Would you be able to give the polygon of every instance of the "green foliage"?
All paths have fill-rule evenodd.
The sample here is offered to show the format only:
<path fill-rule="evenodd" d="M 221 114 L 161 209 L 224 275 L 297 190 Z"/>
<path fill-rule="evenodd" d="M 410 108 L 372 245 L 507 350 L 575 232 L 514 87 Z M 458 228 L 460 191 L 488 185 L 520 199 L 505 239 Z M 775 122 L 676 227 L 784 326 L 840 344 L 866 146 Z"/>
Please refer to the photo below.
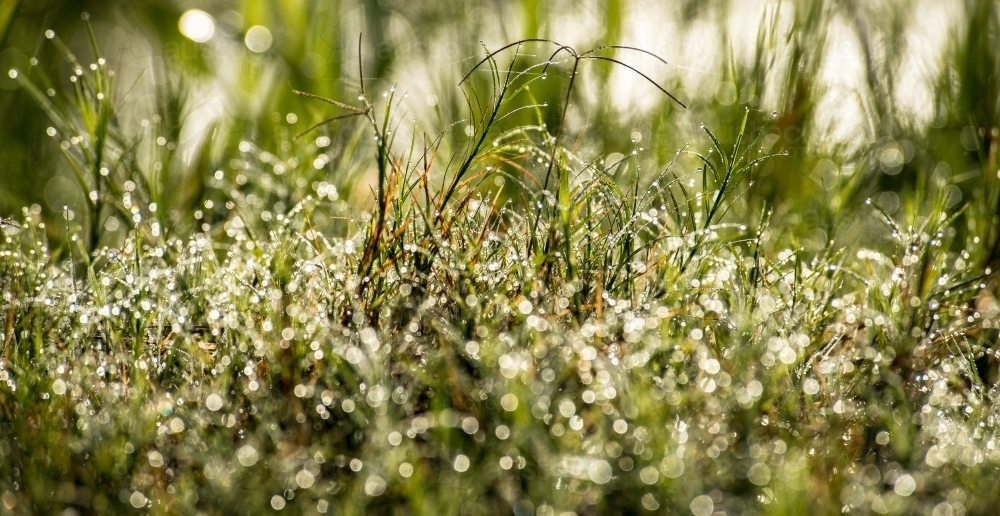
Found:
<path fill-rule="evenodd" d="M 218 46 L 185 51 L 172 22 L 150 21 L 157 38 L 179 46 L 152 86 L 124 84 L 101 52 L 100 32 L 84 22 L 93 67 L 53 33 L 47 36 L 73 77 L 63 85 L 37 65 L 10 75 L 40 108 L 75 189 L 64 207 L 30 205 L 1 225 L 0 269 L 0 510 L 16 514 L 88 513 L 255 514 L 274 510 L 300 514 L 804 514 L 990 514 L 998 504 L 997 340 L 1000 318 L 994 271 L 999 254 L 996 108 L 976 96 L 996 89 L 995 6 L 985 0 L 967 2 L 968 21 L 945 50 L 933 121 L 921 125 L 893 103 L 895 57 L 882 46 L 902 40 L 903 11 L 878 4 L 892 23 L 873 25 L 838 3 L 807 2 L 790 14 L 765 11 L 753 61 L 724 60 L 719 91 L 693 95 L 636 64 L 665 61 L 621 42 L 629 30 L 624 2 L 602 3 L 608 26 L 589 52 L 554 43 L 544 33 L 550 13 L 539 2 L 524 1 L 526 40 L 503 47 L 484 47 L 455 74 L 456 93 L 434 98 L 432 110 L 415 110 L 407 90 L 386 80 L 399 58 L 379 51 L 394 43 L 394 12 L 381 2 L 365 3 L 364 35 L 332 64 L 309 60 L 331 8 L 320 2 L 244 2 L 236 42 L 258 23 L 289 33 L 268 55 L 224 46 L 239 71 L 227 82 L 212 74 Z M 864 140 L 848 146 L 824 133 L 820 50 L 843 19 L 858 37 L 865 65 Z M 637 131 L 605 104 L 579 109 L 618 72 L 655 94 L 649 125 Z M 189 132 L 203 99 L 213 94 L 235 111 Z M 683 17 L 710 16 L 689 2 Z M 325 65 L 333 82 L 313 80 Z"/>

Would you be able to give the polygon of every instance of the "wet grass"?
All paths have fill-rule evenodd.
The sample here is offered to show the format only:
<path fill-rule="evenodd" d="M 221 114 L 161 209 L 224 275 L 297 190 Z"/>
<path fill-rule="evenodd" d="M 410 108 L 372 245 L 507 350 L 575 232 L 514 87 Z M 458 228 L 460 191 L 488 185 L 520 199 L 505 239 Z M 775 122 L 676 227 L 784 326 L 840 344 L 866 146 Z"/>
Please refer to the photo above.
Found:
<path fill-rule="evenodd" d="M 192 96 L 165 84 L 148 120 L 128 115 L 131 89 L 117 80 L 94 35 L 87 64 L 52 34 L 47 39 L 67 62 L 65 92 L 39 68 L 9 74 L 43 110 L 75 191 L 60 214 L 36 204 L 3 221 L 0 262 L 0 512 L 7 514 L 118 514 L 143 510 L 159 514 L 610 514 L 991 514 L 998 504 L 997 341 L 1000 317 L 994 272 L 998 255 L 995 111 L 972 101 L 979 92 L 996 90 L 995 76 L 983 74 L 995 16 L 976 16 L 945 58 L 972 64 L 942 75 L 940 124 L 908 124 L 885 99 L 893 89 L 878 42 L 871 42 L 869 134 L 853 147 L 812 145 L 820 64 L 806 49 L 837 18 L 819 5 L 794 16 L 788 74 L 774 112 L 715 93 L 684 98 L 631 65 L 629 48 L 573 49 L 541 38 L 483 51 L 457 71 L 462 87 L 437 113 L 455 118 L 414 120 L 405 88 L 365 78 L 363 45 L 354 46 L 357 91 L 281 90 L 279 104 L 299 102 L 310 115 L 279 114 L 263 129 L 217 131 L 201 148 L 184 148 L 179 125 Z M 612 69 L 655 84 L 661 118 L 703 117 L 713 122 L 680 134 L 684 142 L 625 127 L 570 122 L 587 81 L 600 83 Z M 739 98 L 760 98 L 778 23 L 765 18 L 752 68 L 731 62 L 724 76 Z"/>

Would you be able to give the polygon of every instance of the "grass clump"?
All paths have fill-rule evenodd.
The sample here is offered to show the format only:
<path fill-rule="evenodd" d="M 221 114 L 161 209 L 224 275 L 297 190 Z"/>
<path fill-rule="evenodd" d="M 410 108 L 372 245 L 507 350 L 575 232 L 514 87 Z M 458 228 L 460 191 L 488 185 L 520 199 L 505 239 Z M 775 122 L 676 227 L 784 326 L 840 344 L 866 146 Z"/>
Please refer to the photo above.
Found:
<path fill-rule="evenodd" d="M 363 86 L 355 103 L 302 94 L 339 110 L 312 132 L 275 131 L 274 142 L 242 140 L 206 175 L 193 210 L 180 208 L 155 172 L 136 157 L 146 133 L 121 129 L 104 66 L 78 68 L 70 102 L 52 101 L 25 74 L 19 77 L 55 121 L 85 202 L 64 210 L 65 239 L 50 236 L 51 223 L 28 208 L 20 221 L 5 223 L 0 255 L 4 326 L 0 384 L 0 501 L 9 513 L 120 513 L 141 509 L 164 514 L 254 514 L 273 510 L 307 514 L 604 514 L 608 513 L 775 514 L 827 513 L 988 514 L 997 504 L 996 372 L 990 349 L 1000 321 L 982 235 L 956 224 L 964 215 L 943 186 L 927 181 L 896 210 L 858 201 L 872 243 L 853 240 L 805 249 L 791 213 L 750 194 L 762 168 L 784 166 L 767 141 L 779 119 L 747 108 L 725 128 L 705 128 L 699 139 L 650 171 L 641 139 L 612 158 L 573 143 L 566 116 L 583 53 L 558 45 L 571 59 L 532 61 L 516 45 L 487 55 L 465 86 L 466 119 L 433 134 L 399 113 L 407 96 Z M 533 99 L 532 90 L 550 74 L 563 76 L 565 101 L 558 108 Z M 149 147 L 170 156 L 166 142 Z"/>

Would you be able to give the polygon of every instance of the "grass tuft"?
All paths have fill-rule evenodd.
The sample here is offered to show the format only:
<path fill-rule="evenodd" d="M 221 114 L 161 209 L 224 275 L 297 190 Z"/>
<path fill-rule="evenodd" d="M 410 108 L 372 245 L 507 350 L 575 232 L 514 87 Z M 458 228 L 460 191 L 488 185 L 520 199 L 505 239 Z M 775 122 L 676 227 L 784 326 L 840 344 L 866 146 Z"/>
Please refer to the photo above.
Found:
<path fill-rule="evenodd" d="M 783 110 L 770 115 L 742 102 L 685 102 L 621 55 L 659 57 L 638 48 L 610 42 L 583 52 L 538 36 L 488 51 L 458 82 L 465 111 L 438 131 L 435 118 L 414 119 L 407 93 L 364 76 L 364 38 L 358 40 L 358 102 L 290 88 L 282 94 L 308 105 L 315 124 L 280 115 L 266 138 L 253 132 L 185 148 L 177 125 L 188 97 L 166 86 L 152 123 L 122 113 L 132 91 L 122 94 L 90 28 L 94 66 L 85 66 L 55 37 L 73 75 L 65 95 L 58 95 L 41 69 L 11 75 L 44 111 L 78 190 L 56 219 L 28 206 L 17 219 L 0 219 L 0 508 L 12 514 L 95 513 L 256 514 L 273 510 L 305 514 L 749 514 L 989 514 L 997 507 L 998 413 L 996 255 L 994 158 L 985 129 L 953 134 L 981 168 L 979 192 L 963 198 L 964 180 L 951 176 L 913 134 L 886 135 L 843 159 L 777 136 L 809 123 L 817 64 L 805 49 L 807 30 L 826 31 L 829 15 L 818 9 L 796 12 Z M 593 142 L 574 108 L 592 76 L 579 65 L 588 60 L 619 67 L 654 85 L 671 117 L 725 112 L 683 145 L 633 132 L 624 146 Z M 789 184 L 773 184 L 788 167 L 804 167 L 823 196 L 780 197 Z M 729 85 L 762 75 L 730 61 Z M 776 13 L 761 32 L 758 55 L 778 28 Z M 870 191 L 870 180 L 905 183 L 896 190 Z M 527 46 L 557 47 L 547 59 L 527 53 Z"/>

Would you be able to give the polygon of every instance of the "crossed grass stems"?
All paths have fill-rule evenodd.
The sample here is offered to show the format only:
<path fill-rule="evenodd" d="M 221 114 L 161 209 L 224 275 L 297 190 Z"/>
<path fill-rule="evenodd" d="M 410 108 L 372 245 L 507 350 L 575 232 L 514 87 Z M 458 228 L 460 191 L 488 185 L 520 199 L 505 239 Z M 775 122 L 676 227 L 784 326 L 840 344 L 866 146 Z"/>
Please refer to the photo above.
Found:
<path fill-rule="evenodd" d="M 392 117 L 401 102 L 392 87 L 381 113 L 366 93 L 363 66 L 359 57 L 360 107 L 301 91 L 294 93 L 346 110 L 295 135 L 297 139 L 329 123 L 362 116 L 375 132 L 375 161 L 378 173 L 377 190 L 373 191 L 377 212 L 365 230 L 363 252 L 355 271 L 359 280 L 354 288 L 359 305 L 342 307 L 341 320 L 347 326 L 354 311 L 362 311 L 370 321 L 377 322 L 387 292 L 372 285 L 389 285 L 385 274 L 394 267 L 397 279 L 405 276 L 399 266 L 409 254 L 415 266 L 413 289 L 425 290 L 440 262 L 441 249 L 460 236 L 452 230 L 491 171 L 503 176 L 531 193 L 522 212 L 530 229 L 520 260 L 532 264 L 550 286 L 573 285 L 570 311 L 579 322 L 595 311 L 600 317 L 605 292 L 620 298 L 636 299 L 637 279 L 654 271 L 646 285 L 653 300 L 668 295 L 668 283 L 681 277 L 715 239 L 714 231 L 734 227 L 744 232 L 747 226 L 719 223 L 753 185 L 753 180 L 736 190 L 761 162 L 781 154 L 750 156 L 768 127 L 766 123 L 744 147 L 750 109 L 746 110 L 730 153 L 710 129 L 701 125 L 714 147 L 706 154 L 681 149 L 641 194 L 638 158 L 630 184 L 623 191 L 614 177 L 627 165 L 628 157 L 606 164 L 598 158 L 586 163 L 560 144 L 580 64 L 585 60 L 605 61 L 633 71 L 683 109 L 686 105 L 640 70 L 618 59 L 597 55 L 604 50 L 633 51 L 667 62 L 646 50 L 613 44 L 581 52 L 548 39 L 534 38 L 513 42 L 487 54 L 460 79 L 474 130 L 464 153 L 454 153 L 441 173 L 441 187 L 432 193 L 432 171 L 447 132 L 464 121 L 454 122 L 430 140 L 424 132 L 418 156 L 415 132 L 407 156 L 392 152 L 400 119 Z M 115 169 L 140 182 L 145 174 L 135 172 L 135 145 L 129 146 L 121 135 L 111 98 L 113 73 L 105 67 L 88 23 L 92 47 L 100 65 L 93 77 L 78 72 L 73 91 L 85 127 L 75 129 L 72 118 L 22 75 L 19 79 L 64 132 L 94 135 L 94 146 L 84 146 L 79 156 L 61 147 L 89 201 L 88 247 L 93 250 L 100 237 L 98 221 L 106 202 L 123 215 L 135 215 L 129 206 L 107 200 L 121 197 L 123 181 L 105 170 L 101 156 L 116 156 Z M 549 68 L 563 51 L 573 60 L 555 134 L 547 132 L 538 102 L 507 109 L 522 94 L 531 95 L 530 85 L 546 78 Z M 498 251 L 482 244 L 491 229 L 511 234 L 519 214 L 499 208 L 502 189 L 493 197 L 478 233 L 472 240 L 473 252 L 466 266 L 472 266 Z M 761 239 L 771 215 L 765 207 L 755 237 L 719 245 L 749 244 L 753 252 L 748 278 L 754 288 L 762 285 Z M 540 181 L 517 159 L 529 156 L 522 148 L 515 151 L 530 131 L 541 133 L 541 141 L 532 148 L 545 157 L 545 177 Z M 523 44 L 543 43 L 557 47 L 546 61 L 515 70 Z M 538 125 L 499 130 L 498 124 L 513 113 L 532 108 L 538 116 Z M 490 98 L 483 100 L 471 85 L 473 74 L 487 64 L 493 84 Z M 694 172 L 678 175 L 671 171 L 681 154 L 694 156 L 702 165 Z M 669 218 L 662 224 L 643 219 L 643 212 L 657 201 Z M 51 37 L 77 71 L 83 67 L 59 40 Z M 511 49 L 517 49 L 505 70 L 498 65 L 496 56 Z M 904 234 L 889 215 L 875 205 L 895 235 Z M 476 168 L 491 161 L 521 172 L 520 177 L 499 167 Z M 555 196 L 548 189 L 554 172 L 558 187 Z M 142 185 L 154 201 L 153 180 Z M 135 232 L 137 248 L 144 233 L 137 222 Z M 692 191 L 697 175 L 701 175 L 701 191 Z M 93 172 L 93 189 L 83 173 L 88 169 Z M 86 268 L 93 266 L 80 243 Z M 137 328 L 133 346 L 143 341 Z M 509 293 L 516 298 L 523 285 Z M 750 296 L 754 308 L 758 297 Z"/>
<path fill-rule="evenodd" d="M 375 224 L 367 229 L 364 251 L 356 272 L 361 279 L 357 287 L 358 297 L 364 301 L 377 262 L 382 273 L 400 258 L 395 246 L 382 245 L 403 235 L 417 216 L 424 223 L 415 268 L 426 277 L 457 216 L 468 203 L 493 167 L 473 171 L 477 165 L 494 160 L 521 172 L 523 179 L 497 168 L 497 172 L 545 201 L 534 199 L 535 213 L 525 212 L 531 223 L 524 258 L 534 258 L 552 280 L 559 264 L 565 268 L 559 273 L 568 284 L 578 277 L 579 262 L 573 260 L 573 235 L 585 227 L 590 236 L 604 218 L 615 242 L 622 243 L 617 256 L 607 251 L 599 270 L 611 270 L 597 290 L 609 291 L 632 280 L 634 258 L 662 242 L 664 225 L 649 245 L 639 244 L 636 224 L 640 221 L 639 210 L 659 199 L 663 205 L 669 196 L 673 230 L 683 238 L 695 239 L 686 256 L 679 256 L 681 274 L 688 268 L 712 229 L 745 192 L 731 193 L 756 165 L 775 155 L 748 157 L 767 126 L 762 127 L 751 144 L 741 149 L 749 113 L 748 109 L 730 155 L 712 131 L 702 125 L 715 147 L 706 155 L 682 149 L 640 196 L 639 160 L 627 195 L 612 178 L 616 171 L 627 167 L 627 157 L 600 169 L 600 158 L 584 163 L 561 145 L 580 64 L 585 60 L 602 61 L 629 69 L 683 109 L 687 106 L 646 74 L 618 58 L 600 55 L 604 50 L 635 52 L 667 65 L 666 61 L 652 52 L 627 45 L 604 45 L 583 52 L 546 38 L 527 38 L 486 53 L 461 79 L 460 86 L 470 86 L 473 74 L 488 65 L 492 81 L 491 97 L 484 101 L 473 86 L 462 89 L 475 132 L 463 155 L 454 154 L 444 168 L 440 188 L 431 193 L 431 173 L 446 132 L 463 122 L 454 122 L 430 141 L 424 132 L 421 155 L 415 159 L 416 140 L 411 140 L 406 166 L 401 155 L 392 153 L 399 122 L 391 114 L 400 106 L 393 88 L 380 115 L 366 93 L 359 34 L 360 107 L 298 90 L 295 94 L 325 102 L 348 112 L 322 121 L 297 134 L 297 138 L 332 122 L 363 116 L 375 133 L 375 162 L 378 174 Z M 47 34 L 74 69 L 73 99 L 80 116 L 78 122 L 22 73 L 17 79 L 57 126 L 58 133 L 76 136 L 84 144 L 60 149 L 74 173 L 87 209 L 85 235 L 78 254 L 88 263 L 101 238 L 101 222 L 109 208 L 127 220 L 136 218 L 135 203 L 121 202 L 131 180 L 134 199 L 144 191 L 152 204 L 167 205 L 160 179 L 141 172 L 137 142 L 129 142 L 118 123 L 117 110 L 136 90 L 141 76 L 119 102 L 112 102 L 115 78 L 102 58 L 91 24 L 85 23 L 98 68 L 91 75 L 56 35 Z M 520 94 L 531 96 L 530 85 L 547 77 L 548 69 L 563 52 L 573 58 L 555 134 L 548 133 L 537 101 L 507 109 Z M 491 135 L 495 144 L 531 131 L 541 132 L 543 142 L 531 145 L 539 153 L 547 143 L 545 178 L 540 182 L 514 157 L 504 155 L 514 144 L 488 146 Z M 546 61 L 515 71 L 522 46 L 535 43 L 557 47 Z M 498 130 L 498 124 L 507 117 L 528 108 L 536 111 L 539 125 Z M 680 154 L 691 154 L 703 163 L 698 172 L 679 176 L 670 171 Z M 475 244 L 482 244 L 492 218 L 499 216 L 497 192 Z M 601 211 L 594 202 L 597 192 L 618 202 L 617 211 Z M 571 160 L 581 165 L 574 180 L 594 171 L 594 177 L 582 185 L 571 186 Z M 589 281 L 573 296 L 576 314 L 591 291 Z M 701 193 L 691 192 L 682 181 L 701 173 Z M 497 55 L 511 49 L 517 49 L 505 71 L 497 64 Z M 555 200 L 548 189 L 554 172 L 558 186 Z M 152 214 L 163 228 L 168 226 L 162 210 Z M 423 203 L 411 201 L 418 185 L 422 187 Z M 594 240 L 587 238 L 586 256 L 595 255 Z M 375 318 L 377 301 L 373 300 L 364 311 Z M 690 205 L 703 206 L 701 218 Z M 143 236 L 137 220 L 134 238 Z M 538 231 L 543 222 L 547 229 L 543 238 Z M 715 151 L 721 158 L 717 165 L 712 158 Z M 710 178 L 718 190 L 710 193 Z M 661 184 L 669 172 L 671 180 Z"/>
<path fill-rule="evenodd" d="M 587 60 L 610 62 L 634 72 L 684 110 L 688 106 L 646 74 L 619 59 L 598 54 L 603 51 L 628 51 L 643 54 L 665 65 L 666 61 L 650 51 L 626 45 L 603 45 L 584 52 L 546 38 L 527 38 L 490 50 L 481 43 L 487 54 L 460 79 L 459 86 L 471 85 L 473 74 L 487 65 L 492 81 L 491 97 L 484 101 L 474 87 L 462 88 L 474 131 L 463 155 L 454 154 L 443 171 L 440 190 L 431 193 L 431 171 L 446 132 L 464 121 L 455 122 L 431 140 L 423 133 L 421 154 L 415 159 L 416 134 L 411 142 L 406 166 L 402 156 L 391 153 L 396 133 L 392 128 L 395 94 L 395 86 L 389 93 L 380 117 L 375 104 L 367 97 L 359 36 L 360 107 L 306 92 L 293 90 L 299 96 L 321 101 L 347 111 L 314 124 L 294 137 L 301 137 L 327 124 L 362 116 L 374 130 L 378 180 L 375 195 L 377 213 L 356 272 L 361 279 L 355 293 L 363 301 L 380 252 L 386 254 L 377 271 L 383 272 L 400 257 L 381 243 L 398 239 L 413 221 L 412 217 L 395 218 L 396 225 L 390 229 L 389 213 L 404 203 L 424 222 L 419 247 L 425 251 L 415 257 L 418 272 L 426 279 L 442 243 L 447 241 L 456 216 L 466 207 L 493 166 L 474 172 L 475 167 L 493 159 L 523 173 L 524 180 L 497 168 L 497 172 L 545 201 L 534 200 L 535 212 L 525 211 L 531 222 L 524 259 L 532 258 L 550 281 L 558 274 L 566 284 L 576 280 L 579 266 L 574 260 L 574 234 L 592 235 L 603 217 L 612 229 L 610 242 L 622 242 L 617 256 L 607 251 L 601 269 L 614 271 L 606 278 L 591 267 L 589 279 L 598 279 L 594 304 L 600 312 L 601 293 L 624 283 L 634 297 L 634 259 L 644 251 L 648 260 L 665 238 L 666 224 L 644 245 L 636 233 L 649 233 L 649 227 L 636 228 L 641 212 L 655 200 L 670 201 L 673 226 L 682 239 L 694 239 L 687 253 L 678 256 L 680 275 L 686 271 L 717 224 L 753 184 L 732 196 L 733 190 L 762 162 L 779 154 L 749 156 L 768 126 L 763 125 L 749 145 L 742 147 L 750 111 L 746 109 L 731 153 L 727 153 L 714 133 L 702 124 L 714 147 L 707 155 L 682 149 L 650 184 L 648 191 L 640 196 L 639 164 L 627 195 L 612 178 L 615 172 L 627 165 L 627 156 L 601 169 L 601 158 L 583 164 L 570 150 L 560 146 L 581 63 Z M 536 80 L 544 80 L 561 52 L 570 55 L 572 63 L 555 133 L 548 132 L 539 109 L 548 105 L 535 102 L 504 111 L 522 92 L 531 97 L 530 87 Z M 541 152 L 548 143 L 544 179 L 540 182 L 524 167 L 502 154 L 511 147 L 497 144 L 530 130 L 542 132 L 542 142 L 533 149 Z M 540 43 L 558 47 L 544 62 L 515 70 L 523 45 Z M 535 109 L 539 125 L 497 131 L 499 122 L 523 109 Z M 670 171 L 681 154 L 694 155 L 702 164 L 696 173 L 679 176 Z M 500 214 L 498 190 L 474 244 L 481 245 L 493 218 Z M 573 296 L 574 314 L 581 316 L 593 282 L 588 280 Z M 598 190 L 617 202 L 617 209 L 603 213 L 593 202 Z M 574 179 L 582 179 L 589 170 L 597 173 L 590 180 L 571 186 L 571 160 L 582 164 Z M 683 181 L 701 173 L 701 193 L 690 192 Z M 514 48 L 516 53 L 504 70 L 496 61 L 499 54 Z M 418 184 L 422 189 L 424 202 L 409 202 Z M 586 237 L 586 256 L 594 256 L 594 240 Z M 554 172 L 558 187 L 554 201 L 549 186 Z M 365 310 L 370 318 L 377 319 L 373 301 Z M 499 151 L 488 150 L 490 135 Z M 547 228 L 544 238 L 538 234 L 542 223 Z M 702 218 L 691 206 L 703 206 Z M 536 187 L 533 191 L 524 181 L 534 180 Z M 461 160 L 448 179 L 456 158 Z M 661 276 L 666 274 L 664 266 L 656 268 Z M 713 151 L 721 157 L 716 164 Z M 669 171 L 671 178 L 661 186 Z M 673 188 L 680 190 L 680 202 Z M 392 205 L 398 194 L 400 204 Z"/>
<path fill-rule="evenodd" d="M 671 172 L 676 156 L 640 196 L 640 177 L 637 158 L 634 177 L 625 192 L 616 181 L 630 158 L 613 163 L 585 162 L 560 144 L 573 84 L 583 59 L 604 60 L 634 69 L 616 60 L 574 50 L 547 40 L 524 40 L 489 53 L 461 81 L 466 84 L 477 70 L 487 64 L 493 80 L 492 96 L 484 102 L 471 86 L 465 94 L 475 131 L 466 150 L 451 157 L 440 176 L 441 187 L 432 193 L 432 170 L 445 138 L 444 131 L 432 139 L 411 140 L 409 155 L 392 152 L 399 122 L 391 114 L 399 106 L 393 90 L 381 112 L 365 93 L 363 72 L 360 68 L 362 108 L 300 92 L 348 111 L 309 129 L 339 119 L 364 116 L 375 132 L 379 182 L 374 193 L 378 212 L 364 230 L 364 250 L 355 270 L 361 281 L 353 288 L 370 320 L 377 321 L 391 269 L 411 257 L 426 281 L 451 266 L 443 257 L 450 243 L 475 243 L 466 266 L 491 258 L 481 253 L 497 252 L 483 241 L 489 231 L 503 229 L 514 235 L 519 215 L 499 208 L 500 193 L 478 208 L 471 207 L 479 187 L 493 170 L 531 192 L 522 211 L 527 235 L 521 260 L 539 270 L 552 286 L 576 281 L 580 287 L 572 296 L 572 311 L 579 316 L 602 310 L 602 291 L 610 291 L 619 299 L 632 294 L 642 275 L 656 271 L 647 295 L 674 283 L 685 270 L 697 271 L 716 248 L 711 232 L 728 227 L 720 222 L 746 191 L 737 189 L 766 156 L 751 156 L 761 133 L 744 148 L 749 112 L 745 114 L 733 149 L 728 154 L 714 134 L 705 128 L 714 148 L 706 155 L 683 150 L 677 153 L 693 155 L 701 163 L 697 171 L 679 176 Z M 756 238 L 743 241 L 754 249 L 749 272 L 749 288 L 775 286 L 766 276 L 794 262 L 790 305 L 780 326 L 814 328 L 828 343 L 795 368 L 794 376 L 801 379 L 818 360 L 850 349 L 867 329 L 860 323 L 831 335 L 838 313 L 830 309 L 833 287 L 816 302 L 803 298 L 801 284 L 832 282 L 838 273 L 854 274 L 843 265 L 843 253 L 828 249 L 804 273 L 799 253 L 773 264 L 758 249 L 770 213 L 764 210 Z M 879 312 L 889 313 L 892 302 L 913 296 L 958 309 L 969 292 L 983 288 L 980 275 L 955 284 L 938 284 L 933 273 L 946 269 L 941 233 L 956 218 L 927 218 L 921 227 L 903 230 L 882 210 L 876 206 L 891 228 L 899 249 L 911 263 L 903 271 L 912 286 L 881 295 L 862 278 L 869 301 Z M 920 396 L 901 388 L 936 355 L 947 353 L 965 337 L 978 337 L 966 328 L 937 321 L 934 310 L 914 307 L 901 317 L 902 337 L 880 332 L 876 340 L 881 347 L 900 349 L 883 373 L 894 396 Z M 530 95 L 529 85 L 543 76 L 560 51 L 571 55 L 573 66 L 557 130 L 550 136 L 543 124 L 500 130 L 498 124 L 516 111 L 546 107 L 536 103 L 508 108 L 520 94 Z M 531 42 L 545 42 L 559 47 L 548 61 L 515 72 L 517 55 L 504 70 L 497 65 L 497 53 Z M 518 149 L 532 132 L 541 134 L 541 143 L 531 148 L 545 158 L 545 180 L 539 181 L 519 159 L 529 156 Z M 670 217 L 657 228 L 642 218 L 642 211 L 656 203 L 671 206 L 662 213 Z M 133 352 L 143 345 L 143 328 L 124 336 L 106 338 L 107 342 L 132 340 Z M 460 216 L 481 210 L 489 205 L 480 229 L 463 222 Z M 120 180 L 99 174 L 105 190 L 120 187 Z M 765 335 L 763 323 L 747 320 L 748 331 Z M 82 86 L 81 102 L 104 101 Z M 931 234 L 939 244 L 924 245 L 918 235 Z M 749 351 L 734 364 L 745 367 L 754 354 Z M 845 389 L 850 393 L 865 376 L 858 374 Z M 672 248 L 663 241 L 672 237 L 688 243 Z M 752 313 L 759 299 L 755 292 L 747 292 Z M 643 253 L 653 267 L 634 266 Z M 923 334 L 919 341 L 904 339 L 916 329 Z M 553 175 L 559 188 L 554 195 L 547 190 Z M 118 255 L 113 259 L 124 270 L 129 266 Z M 283 380 L 280 386 L 286 393 L 294 382 Z M 694 180 L 701 174 L 701 190 L 694 190 Z M 282 356 L 285 374 L 293 362 Z M 135 265 L 138 272 L 139 245 L 135 245 Z M 937 350 L 921 357 L 921 347 Z M 981 384 L 971 369 L 967 376 Z M 104 190 L 98 201 L 112 196 Z M 733 328 L 719 328 L 720 335 Z"/>
<path fill-rule="evenodd" d="M 432 188 L 432 173 L 447 132 L 464 121 L 456 121 L 431 139 L 424 132 L 418 146 L 416 130 L 406 155 L 392 152 L 401 119 L 392 116 L 400 104 L 393 87 L 381 113 L 366 94 L 363 64 L 359 61 L 360 107 L 305 92 L 294 93 L 347 110 L 298 133 L 297 138 L 331 122 L 362 116 L 375 132 L 375 162 L 379 177 L 374 195 L 377 213 L 364 229 L 363 252 L 356 268 L 355 300 L 340 308 L 340 318 L 346 326 L 357 311 L 376 324 L 393 280 L 387 272 L 395 268 L 395 278 L 410 277 L 418 296 L 437 278 L 437 267 L 454 268 L 456 264 L 442 263 L 441 250 L 470 230 L 455 225 L 461 215 L 477 216 L 484 205 L 490 205 L 477 234 L 467 242 L 473 249 L 465 268 L 500 256 L 502 249 L 484 244 L 491 231 L 511 235 L 517 224 L 524 223 L 528 235 L 519 260 L 552 287 L 570 287 L 570 311 L 578 322 L 603 310 L 604 294 L 636 300 L 639 278 L 648 275 L 645 285 L 657 299 L 667 294 L 669 281 L 683 275 L 717 230 L 743 226 L 718 223 L 750 187 L 734 194 L 734 189 L 759 163 L 773 155 L 749 156 L 766 128 L 762 127 L 750 145 L 742 146 L 749 114 L 747 109 L 733 150 L 728 155 L 716 135 L 703 125 L 715 148 L 706 155 L 681 149 L 640 195 L 641 173 L 636 150 L 632 181 L 623 191 L 615 176 L 629 165 L 627 157 L 606 165 L 599 157 L 586 163 L 561 144 L 576 78 L 583 60 L 605 61 L 633 71 L 683 109 L 686 105 L 640 70 L 618 59 L 598 54 L 606 50 L 636 52 L 666 63 L 662 58 L 639 48 L 610 44 L 582 52 L 545 38 L 519 40 L 487 53 L 460 81 L 474 130 L 464 152 L 453 153 L 441 175 L 441 188 Z M 54 33 L 46 33 L 74 69 L 72 112 L 51 99 L 53 89 L 43 74 L 40 89 L 23 73 L 17 79 L 56 124 L 56 131 L 80 143 L 59 147 L 74 173 L 86 203 L 84 240 L 77 239 L 69 221 L 74 214 L 65 206 L 67 245 L 61 249 L 69 252 L 71 273 L 94 270 L 103 259 L 120 262 L 129 252 L 106 254 L 98 250 L 103 220 L 109 210 L 132 222 L 134 270 L 142 272 L 138 250 L 146 243 L 165 242 L 170 231 L 163 209 L 148 214 L 163 232 L 143 223 L 142 203 L 168 205 L 156 168 L 150 177 L 141 165 L 141 141 L 130 141 L 119 123 L 118 109 L 136 90 L 139 78 L 123 98 L 114 99 L 114 74 L 101 56 L 92 27 L 85 23 L 96 62 L 90 74 Z M 548 69 L 564 51 L 573 61 L 555 135 L 547 132 L 540 104 L 531 96 L 530 85 L 547 77 Z M 525 209 L 511 211 L 500 206 L 503 188 L 471 214 L 468 206 L 492 171 L 519 186 Z M 557 47 L 548 60 L 516 70 L 522 45 L 540 42 Z M 534 110 L 538 124 L 499 129 L 500 122 L 522 110 Z M 492 79 L 491 96 L 484 100 L 472 84 L 473 74 L 487 65 Z M 696 172 L 680 175 L 671 172 L 681 154 L 694 155 L 702 164 Z M 520 160 L 534 152 L 545 159 L 545 177 L 540 182 Z M 275 264 L 279 281 L 290 268 L 290 249 Z M 505 70 L 498 65 L 496 56 L 511 49 L 518 49 Z M 644 211 L 659 201 L 664 217 L 644 219 Z M 131 330 L 133 348 L 146 342 L 139 324 Z M 157 159 L 168 161 L 170 151 L 151 145 Z M 412 274 L 404 274 L 400 264 L 412 259 Z M 692 191 L 696 175 L 701 174 L 701 192 Z M 553 174 L 558 185 L 555 196 L 548 190 Z M 668 235 L 688 245 L 667 246 Z M 510 107 L 522 94 L 532 101 Z M 518 284 L 510 294 L 516 298 L 525 286 Z M 313 235 L 312 245 L 318 253 L 322 247 Z M 760 265 L 755 247 L 754 270 Z M 540 133 L 540 143 L 527 135 Z"/>

